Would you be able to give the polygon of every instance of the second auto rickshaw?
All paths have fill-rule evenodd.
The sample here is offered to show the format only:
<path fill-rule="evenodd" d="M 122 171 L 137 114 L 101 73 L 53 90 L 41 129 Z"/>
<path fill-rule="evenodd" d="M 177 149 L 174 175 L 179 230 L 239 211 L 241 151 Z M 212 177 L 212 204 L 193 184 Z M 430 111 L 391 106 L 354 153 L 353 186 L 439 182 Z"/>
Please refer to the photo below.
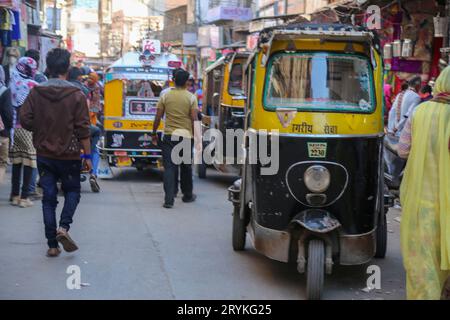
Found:
<path fill-rule="evenodd" d="M 244 250 L 247 231 L 256 250 L 272 259 L 286 263 L 295 262 L 300 273 L 306 273 L 308 299 L 321 299 L 325 274 L 331 274 L 334 265 L 358 265 L 367 263 L 374 257 L 383 258 L 386 253 L 387 234 L 383 174 L 383 68 L 377 36 L 367 29 L 346 25 L 295 24 L 265 29 L 260 35 L 258 47 L 249 59 L 246 68 L 248 97 L 245 128 L 247 136 L 245 143 L 245 161 L 241 179 L 230 188 L 230 200 L 234 203 L 233 228 L 233 246 L 235 250 Z M 260 159 L 261 139 L 267 139 L 267 145 L 278 144 L 271 157 L 278 156 L 278 172 L 267 175 L 261 172 L 266 166 Z M 258 139 L 257 152 L 251 147 L 252 136 Z M 255 163 L 250 162 L 256 153 L 257 157 Z"/>
<path fill-rule="evenodd" d="M 153 53 L 148 53 L 129 52 L 107 69 L 105 89 L 104 122 L 105 135 L 99 148 L 103 158 L 106 158 L 110 166 L 125 167 L 136 167 L 139 171 L 150 165 L 156 165 L 161 158 L 161 151 L 159 147 L 153 145 L 150 133 L 156 113 L 159 96 L 163 89 L 168 86 L 172 76 L 173 70 L 181 66 L 181 62 L 176 55 L 166 52 L 159 52 Z M 155 40 L 156 47 L 160 47 L 159 42 Z M 160 134 L 163 130 L 161 125 Z"/>
<path fill-rule="evenodd" d="M 220 137 L 222 141 L 212 141 L 212 143 L 219 143 L 226 146 L 226 130 L 230 129 L 235 130 L 244 128 L 244 108 L 246 98 L 244 94 L 243 79 L 243 68 L 248 58 L 249 54 L 244 52 L 232 52 L 222 57 L 205 70 L 203 78 L 203 103 L 204 113 L 203 125 L 204 137 L 209 129 L 215 129 L 221 132 Z M 237 150 L 231 155 L 227 155 L 224 148 L 217 148 L 224 151 L 222 154 L 215 154 L 212 163 L 217 170 L 230 173 L 239 174 L 240 170 L 240 165 L 238 162 Z M 206 165 L 203 161 L 198 167 L 198 173 L 200 178 L 206 178 Z"/>

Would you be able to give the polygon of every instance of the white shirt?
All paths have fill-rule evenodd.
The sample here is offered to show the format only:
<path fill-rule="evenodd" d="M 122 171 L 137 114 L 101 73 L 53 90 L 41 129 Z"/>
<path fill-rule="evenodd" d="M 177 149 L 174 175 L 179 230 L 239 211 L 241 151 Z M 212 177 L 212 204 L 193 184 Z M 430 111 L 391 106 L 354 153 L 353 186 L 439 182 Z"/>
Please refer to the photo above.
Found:
<path fill-rule="evenodd" d="M 396 135 L 399 137 L 408 118 L 413 112 L 417 106 L 421 103 L 421 99 L 419 95 L 412 89 L 408 89 L 403 95 L 403 100 L 401 106 L 399 106 L 400 100 L 402 93 L 398 94 L 395 100 L 392 108 L 389 114 L 388 125 L 388 131 L 392 133 L 394 132 L 394 129 L 397 129 Z M 400 112 L 400 120 L 398 120 L 397 112 L 401 111 Z"/>

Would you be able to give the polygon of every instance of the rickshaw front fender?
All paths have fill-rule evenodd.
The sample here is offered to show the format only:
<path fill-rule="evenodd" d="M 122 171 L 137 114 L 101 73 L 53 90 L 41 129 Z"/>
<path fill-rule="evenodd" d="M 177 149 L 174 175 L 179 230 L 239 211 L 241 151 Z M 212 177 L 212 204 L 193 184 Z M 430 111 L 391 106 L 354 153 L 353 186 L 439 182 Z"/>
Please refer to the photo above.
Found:
<path fill-rule="evenodd" d="M 329 233 L 337 229 L 341 226 L 340 222 L 330 213 L 328 211 L 316 209 L 310 209 L 301 212 L 294 217 L 291 222 L 291 225 L 299 225 L 304 228 L 314 233 L 323 234 Z"/>
<path fill-rule="evenodd" d="M 325 265 L 327 274 L 332 274 L 333 262 L 332 256 L 333 252 L 333 244 L 329 234 L 341 227 L 340 222 L 330 213 L 328 211 L 316 209 L 310 209 L 301 212 L 294 217 L 290 223 L 291 227 L 300 226 L 307 231 L 302 233 L 302 234 L 298 240 L 298 247 L 297 268 L 300 274 L 305 273 L 307 261 L 306 260 L 306 250 L 305 245 L 310 238 L 319 238 L 324 241 L 326 250 L 326 256 Z"/>

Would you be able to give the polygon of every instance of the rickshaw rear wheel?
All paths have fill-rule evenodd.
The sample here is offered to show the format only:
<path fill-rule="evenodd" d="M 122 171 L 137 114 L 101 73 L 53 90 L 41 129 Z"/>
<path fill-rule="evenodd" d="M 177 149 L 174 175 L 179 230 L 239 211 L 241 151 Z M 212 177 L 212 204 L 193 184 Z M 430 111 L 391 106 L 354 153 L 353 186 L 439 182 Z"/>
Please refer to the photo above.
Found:
<path fill-rule="evenodd" d="M 242 220 L 240 216 L 240 210 L 239 206 L 235 205 L 234 207 L 233 214 L 233 226 L 232 237 L 233 247 L 234 251 L 241 251 L 245 250 L 246 240 L 246 225 L 245 220 Z"/>
<path fill-rule="evenodd" d="M 383 213 L 376 231 L 376 251 L 375 258 L 378 258 L 383 259 L 386 257 L 387 247 L 387 239 L 388 235 L 387 224 L 387 219 L 386 214 Z"/>
<path fill-rule="evenodd" d="M 324 284 L 325 272 L 325 246 L 323 240 L 311 240 L 308 245 L 307 275 L 307 296 L 308 300 L 320 300 L 322 296 Z"/>

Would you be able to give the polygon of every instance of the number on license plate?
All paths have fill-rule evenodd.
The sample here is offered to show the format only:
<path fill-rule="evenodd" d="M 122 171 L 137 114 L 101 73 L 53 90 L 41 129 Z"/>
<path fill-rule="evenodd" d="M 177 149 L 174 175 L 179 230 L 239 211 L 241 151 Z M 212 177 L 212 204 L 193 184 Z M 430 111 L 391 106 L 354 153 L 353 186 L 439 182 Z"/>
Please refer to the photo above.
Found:
<path fill-rule="evenodd" d="M 326 158 L 327 154 L 327 143 L 308 143 L 308 149 L 309 157 L 312 158 Z"/>

